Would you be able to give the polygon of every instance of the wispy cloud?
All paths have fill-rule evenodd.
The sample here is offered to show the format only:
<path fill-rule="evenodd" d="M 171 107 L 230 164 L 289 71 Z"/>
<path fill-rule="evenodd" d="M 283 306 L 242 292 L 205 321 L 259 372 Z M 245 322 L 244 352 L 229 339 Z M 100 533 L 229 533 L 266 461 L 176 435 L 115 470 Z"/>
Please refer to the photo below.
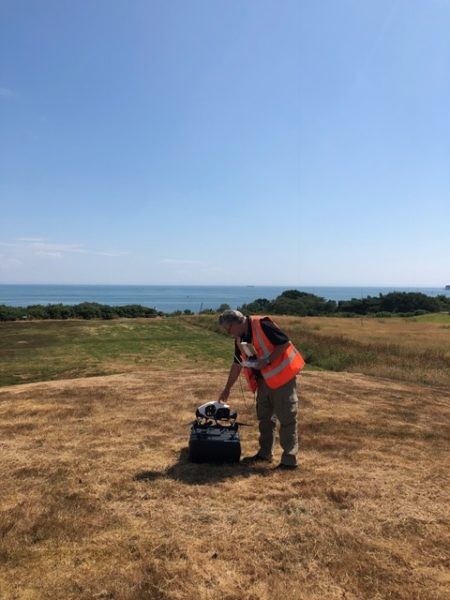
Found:
<path fill-rule="evenodd" d="M 30 238 L 24 237 L 26 238 L 18 238 L 17 241 L 22 242 L 44 242 L 44 239 L 42 238 Z"/>
<path fill-rule="evenodd" d="M 89 253 L 86 249 L 80 245 L 76 244 L 72 244 L 50 243 L 43 241 L 32 241 L 28 242 L 29 246 L 36 251 L 36 253 L 68 253 Z"/>
<path fill-rule="evenodd" d="M 36 253 L 35 251 L 35 256 L 49 257 L 54 258 L 62 258 L 63 256 L 62 252 L 55 252 L 41 251 L 37 251 Z"/>
<path fill-rule="evenodd" d="M 68 254 L 83 254 L 110 257 L 118 257 L 127 255 L 129 252 L 117 251 L 97 251 L 89 249 L 80 244 L 55 243 L 49 242 L 42 238 L 33 238 L 23 237 L 11 242 L 0 242 L 0 247 L 13 249 L 40 257 L 62 258 Z"/>
<path fill-rule="evenodd" d="M 112 257 L 116 257 L 125 256 L 129 254 L 129 252 L 124 252 L 116 251 L 118 252 L 111 251 L 113 252 L 108 252 L 104 251 L 106 252 L 90 252 L 93 254 L 101 256 Z"/>
<path fill-rule="evenodd" d="M 7 88 L 0 87 L 0 97 L 11 97 L 15 96 L 15 94 L 11 89 Z"/>
<path fill-rule="evenodd" d="M 196 260 L 182 259 L 167 258 L 160 261 L 161 264 L 177 266 L 198 265 L 204 264 L 200 261 Z"/>
<path fill-rule="evenodd" d="M 3 271 L 12 271 L 18 268 L 22 267 L 23 262 L 15 258 L 11 258 L 11 257 L 5 254 L 0 253 L 0 272 Z"/>

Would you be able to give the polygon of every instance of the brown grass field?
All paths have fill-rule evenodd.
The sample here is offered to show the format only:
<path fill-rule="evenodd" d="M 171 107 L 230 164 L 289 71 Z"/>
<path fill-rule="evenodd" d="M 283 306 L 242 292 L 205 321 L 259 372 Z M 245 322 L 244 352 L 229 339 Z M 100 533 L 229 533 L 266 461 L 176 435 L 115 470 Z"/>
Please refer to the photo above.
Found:
<path fill-rule="evenodd" d="M 450 511 L 449 507 L 450 391 L 356 374 L 306 371 L 299 377 L 301 468 L 295 472 L 274 472 L 272 466 L 193 465 L 187 461 L 188 424 L 197 405 L 217 396 L 227 371 L 220 367 L 207 371 L 185 368 L 181 370 L 142 370 L 123 374 L 11 386 L 0 389 L 1 463 L 0 534 L 0 596 L 2 600 L 136 600 L 140 599 L 171 600 L 266 600 L 287 597 L 297 600 L 448 600 L 450 596 Z M 247 456 L 258 448 L 253 399 L 236 385 L 231 401 L 249 427 L 241 427 L 243 451 Z"/>

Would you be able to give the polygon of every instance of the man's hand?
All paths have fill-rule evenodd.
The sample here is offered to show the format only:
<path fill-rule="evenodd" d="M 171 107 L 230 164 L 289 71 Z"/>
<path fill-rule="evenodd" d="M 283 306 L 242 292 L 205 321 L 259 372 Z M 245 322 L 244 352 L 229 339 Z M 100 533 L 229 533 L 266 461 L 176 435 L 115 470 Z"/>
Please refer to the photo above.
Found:
<path fill-rule="evenodd" d="M 231 366 L 227 382 L 223 390 L 219 396 L 218 401 L 222 403 L 226 402 L 228 398 L 232 387 L 238 378 L 241 371 L 241 367 L 239 363 L 233 362 Z"/>
<path fill-rule="evenodd" d="M 258 359 L 254 361 L 251 362 L 251 368 L 258 370 L 260 370 L 264 368 L 268 365 L 268 363 L 267 359 L 263 359 Z"/>
<path fill-rule="evenodd" d="M 222 403 L 226 403 L 230 393 L 230 390 L 226 388 L 224 388 L 224 389 L 219 396 L 218 401 L 218 402 Z"/>

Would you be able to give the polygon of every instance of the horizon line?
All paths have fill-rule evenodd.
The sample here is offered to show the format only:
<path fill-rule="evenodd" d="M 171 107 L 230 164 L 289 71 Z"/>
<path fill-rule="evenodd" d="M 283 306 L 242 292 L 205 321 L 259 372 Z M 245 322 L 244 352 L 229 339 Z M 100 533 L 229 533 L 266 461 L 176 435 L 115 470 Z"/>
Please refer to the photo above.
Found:
<path fill-rule="evenodd" d="M 364 288 L 390 288 L 394 287 L 411 288 L 441 288 L 445 290 L 447 284 L 419 284 L 413 285 L 397 284 L 356 284 L 295 284 L 289 283 L 285 284 L 263 283 L 252 284 L 202 283 L 185 283 L 181 284 L 173 283 L 88 283 L 84 282 L 68 283 L 42 282 L 38 283 L 34 282 L 0 282 L 0 285 L 35 286 L 90 286 L 94 287 L 98 286 L 121 287 L 250 287 L 273 287 L 300 288 L 304 287 L 311 288 L 355 288 L 359 287 Z"/>

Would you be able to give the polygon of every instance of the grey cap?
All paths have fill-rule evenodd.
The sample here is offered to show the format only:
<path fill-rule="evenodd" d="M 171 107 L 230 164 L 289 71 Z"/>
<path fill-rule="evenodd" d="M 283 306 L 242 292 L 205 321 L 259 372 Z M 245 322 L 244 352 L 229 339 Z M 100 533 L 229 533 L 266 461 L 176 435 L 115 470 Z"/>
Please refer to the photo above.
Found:
<path fill-rule="evenodd" d="M 219 317 L 218 321 L 220 326 L 229 325 L 235 323 L 241 323 L 244 321 L 245 317 L 240 311 L 236 310 L 228 309 L 223 312 Z"/>

